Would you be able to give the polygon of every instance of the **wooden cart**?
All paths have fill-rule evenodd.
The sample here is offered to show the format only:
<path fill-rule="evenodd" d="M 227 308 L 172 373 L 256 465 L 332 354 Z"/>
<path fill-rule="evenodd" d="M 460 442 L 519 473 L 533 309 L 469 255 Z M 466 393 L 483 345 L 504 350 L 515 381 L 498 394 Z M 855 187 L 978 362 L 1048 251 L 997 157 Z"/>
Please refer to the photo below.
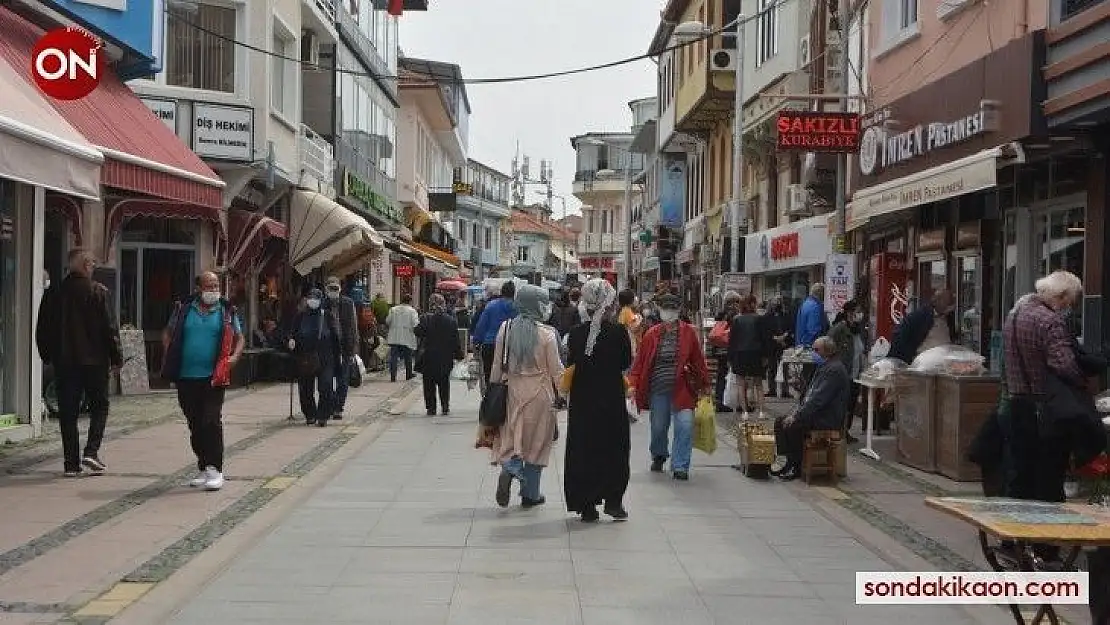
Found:
<path fill-rule="evenodd" d="M 739 464 L 734 467 L 748 477 L 762 479 L 768 477 L 770 469 L 776 458 L 776 448 L 772 422 L 765 420 L 738 421 L 735 432 L 740 459 Z"/>

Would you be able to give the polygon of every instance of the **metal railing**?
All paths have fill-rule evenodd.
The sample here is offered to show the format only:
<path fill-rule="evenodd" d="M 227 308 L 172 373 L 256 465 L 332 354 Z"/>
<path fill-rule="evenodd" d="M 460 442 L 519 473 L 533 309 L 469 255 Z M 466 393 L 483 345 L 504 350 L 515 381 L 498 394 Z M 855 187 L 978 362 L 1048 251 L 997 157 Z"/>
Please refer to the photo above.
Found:
<path fill-rule="evenodd" d="M 329 18 L 332 23 L 334 23 L 336 18 L 336 9 L 334 0 L 312 0 L 315 5 L 323 15 Z"/>
<path fill-rule="evenodd" d="M 392 201 L 396 202 L 396 180 L 379 169 L 370 158 L 344 140 L 340 139 L 336 142 L 335 151 L 337 164 L 349 167 L 355 175 L 372 186 Z"/>
<path fill-rule="evenodd" d="M 333 146 L 306 125 L 301 124 L 298 140 L 298 146 L 302 171 L 306 175 L 314 177 L 318 182 L 321 192 L 334 191 L 335 171 L 335 162 Z"/>
<path fill-rule="evenodd" d="M 580 254 L 587 255 L 594 253 L 606 253 L 623 252 L 624 248 L 625 235 L 622 231 L 611 233 L 582 233 L 578 235 L 578 250 Z"/>

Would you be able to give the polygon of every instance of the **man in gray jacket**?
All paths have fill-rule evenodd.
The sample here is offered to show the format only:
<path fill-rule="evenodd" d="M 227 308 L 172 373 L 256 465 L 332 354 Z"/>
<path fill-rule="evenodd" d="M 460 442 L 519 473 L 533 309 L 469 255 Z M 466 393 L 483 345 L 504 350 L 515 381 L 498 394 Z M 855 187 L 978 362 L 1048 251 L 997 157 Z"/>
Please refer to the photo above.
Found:
<path fill-rule="evenodd" d="M 780 454 L 786 456 L 787 461 L 780 471 L 771 472 L 785 481 L 796 479 L 800 473 L 805 439 L 809 432 L 815 430 L 842 430 L 851 380 L 845 366 L 837 356 L 836 342 L 826 336 L 821 336 L 813 343 L 817 367 L 795 414 L 777 419 L 774 426 L 776 441 Z"/>
<path fill-rule="evenodd" d="M 355 365 L 354 358 L 358 352 L 359 338 L 357 311 L 353 300 L 342 293 L 341 282 L 338 277 L 332 276 L 327 279 L 326 288 L 327 302 L 326 307 L 331 309 L 338 319 L 341 331 L 340 343 L 341 353 L 335 376 L 336 384 L 336 404 L 332 420 L 342 420 L 349 387 L 352 369 Z"/>

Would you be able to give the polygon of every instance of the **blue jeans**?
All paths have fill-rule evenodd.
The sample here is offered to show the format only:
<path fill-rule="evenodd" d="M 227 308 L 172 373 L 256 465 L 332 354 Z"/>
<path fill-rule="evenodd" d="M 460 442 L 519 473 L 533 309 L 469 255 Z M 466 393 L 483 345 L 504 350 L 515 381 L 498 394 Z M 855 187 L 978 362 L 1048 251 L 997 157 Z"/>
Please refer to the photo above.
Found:
<path fill-rule="evenodd" d="M 527 463 L 518 457 L 514 457 L 502 464 L 502 468 L 516 477 L 521 480 L 520 496 L 524 499 L 535 501 L 541 497 L 540 484 L 542 476 L 543 466 Z"/>
<path fill-rule="evenodd" d="M 650 451 L 653 458 L 671 458 L 671 471 L 688 471 L 690 466 L 693 441 L 693 410 L 674 410 L 672 402 L 672 394 L 653 394 L 649 401 L 651 434 Z M 670 454 L 668 450 L 668 440 L 672 422 L 673 422 L 673 443 Z"/>
<path fill-rule="evenodd" d="M 348 357 L 341 357 L 336 365 L 335 376 L 335 413 L 343 413 L 349 389 L 351 368 L 354 364 Z"/>
<path fill-rule="evenodd" d="M 412 368 L 413 364 L 413 350 L 407 346 L 401 345 L 390 345 L 389 358 L 389 369 L 391 381 L 396 381 L 398 364 L 398 360 L 403 359 L 406 371 L 406 378 L 410 380 L 413 376 Z"/>

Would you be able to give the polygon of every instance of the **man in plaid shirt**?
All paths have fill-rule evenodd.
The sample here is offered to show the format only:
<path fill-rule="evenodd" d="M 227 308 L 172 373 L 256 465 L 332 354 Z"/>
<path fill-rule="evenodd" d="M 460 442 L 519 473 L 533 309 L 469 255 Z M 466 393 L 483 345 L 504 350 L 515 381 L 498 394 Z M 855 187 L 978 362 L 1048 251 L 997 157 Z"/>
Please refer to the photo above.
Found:
<path fill-rule="evenodd" d="M 1043 410 L 1049 376 L 1054 376 L 1068 384 L 1084 386 L 1084 376 L 1078 363 L 1075 340 L 1062 314 L 1078 302 L 1082 292 L 1082 284 L 1078 277 L 1068 271 L 1057 271 L 1035 282 L 1036 294 L 1021 298 L 1003 326 L 1005 387 L 1010 396 L 1009 418 L 1004 426 L 1008 430 L 1010 465 L 1006 494 L 1011 497 L 1052 501 L 1063 501 L 1063 483 L 1069 460 L 1070 451 L 1066 441 L 1058 441 L 1038 430 L 1039 411 Z"/>

